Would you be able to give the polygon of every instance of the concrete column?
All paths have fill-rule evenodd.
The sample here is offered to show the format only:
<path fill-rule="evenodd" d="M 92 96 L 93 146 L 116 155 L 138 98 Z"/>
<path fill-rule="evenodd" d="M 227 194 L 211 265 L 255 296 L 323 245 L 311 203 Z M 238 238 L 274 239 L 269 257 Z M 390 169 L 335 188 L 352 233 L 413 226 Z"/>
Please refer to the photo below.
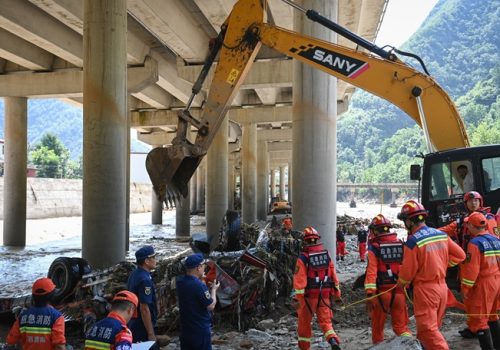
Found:
<path fill-rule="evenodd" d="M 280 199 L 283 200 L 285 199 L 285 168 L 284 166 L 280 166 L 279 171 L 279 178 L 280 184 L 279 182 L 280 194 Z"/>
<path fill-rule="evenodd" d="M 162 225 L 163 223 L 162 217 L 163 213 L 163 202 L 158 199 L 156 194 L 153 188 L 153 186 L 151 186 L 152 190 L 151 205 L 151 224 L 156 225 Z M 154 148 L 162 147 L 162 145 L 152 145 L 153 149 Z"/>
<path fill-rule="evenodd" d="M 197 178 L 197 193 L 196 197 L 197 201 L 197 210 L 200 211 L 204 210 L 205 200 L 205 158 L 200 164 L 196 172 Z"/>
<path fill-rule="evenodd" d="M 241 201 L 242 209 L 242 222 L 250 224 L 255 222 L 257 218 L 257 205 L 256 198 L 257 176 L 256 166 L 257 160 L 257 131 L 256 124 L 243 124 L 242 146 L 241 151 L 242 155 L 242 169 L 241 173 L 242 179 L 242 185 L 241 189 L 242 195 Z"/>
<path fill-rule="evenodd" d="M 180 200 L 176 200 L 176 238 L 181 240 L 185 239 L 189 239 L 190 235 L 190 186 L 188 186 L 188 192 L 185 198 L 181 196 Z"/>
<path fill-rule="evenodd" d="M 275 169 L 272 169 L 270 173 L 271 179 L 271 187 L 270 192 L 271 190 L 271 198 L 274 198 L 276 195 L 276 178 Z"/>
<path fill-rule="evenodd" d="M 268 202 L 267 199 L 268 176 L 269 170 L 268 160 L 267 143 L 266 141 L 259 141 L 257 147 L 258 156 L 257 161 L 257 216 L 258 220 L 266 221 L 267 217 Z"/>
<path fill-rule="evenodd" d="M 288 163 L 288 194 L 287 201 L 291 203 L 292 203 L 292 166 L 292 162 Z"/>
<path fill-rule="evenodd" d="M 197 196 L 197 176 L 196 171 L 191 178 L 189 183 L 190 189 L 189 188 L 190 194 L 190 211 L 194 213 L 198 209 L 196 208 Z"/>
<path fill-rule="evenodd" d="M 206 157 L 207 161 L 206 200 L 205 210 L 207 235 L 211 247 L 214 248 L 218 245 L 219 232 L 223 219 L 228 207 L 228 118 L 225 116 L 213 140 Z"/>
<path fill-rule="evenodd" d="M 234 205 L 235 185 L 235 158 L 234 154 L 229 154 L 228 163 L 228 209 L 234 210 Z"/>
<path fill-rule="evenodd" d="M 336 79 L 326 73 L 298 62 L 294 60 L 293 99 L 293 162 L 294 176 L 292 185 L 294 190 L 294 227 L 299 230 L 309 225 L 313 226 L 321 234 L 322 240 L 333 258 L 335 254 L 336 196 L 336 111 L 337 103 L 336 92 L 337 88 Z M 294 17 L 294 24 L 295 30 L 301 33 L 331 42 L 336 42 L 336 36 L 332 31 L 309 20 L 301 13 L 295 12 Z M 304 0 L 302 5 L 306 8 L 315 10 L 334 22 L 337 18 L 338 1 L 324 0 Z"/>
<path fill-rule="evenodd" d="M 5 97 L 5 119 L 4 123 L 5 133 L 4 160 L 4 209 L 3 232 L 3 241 L 5 246 L 17 246 L 22 247 L 26 245 L 26 198 L 27 180 L 26 176 L 27 166 L 27 98 L 23 97 Z"/>
<path fill-rule="evenodd" d="M 397 189 L 391 189 L 391 202 L 390 207 L 392 208 L 396 208 L 397 206 L 396 202 L 397 194 Z"/>
<path fill-rule="evenodd" d="M 125 1 L 119 0 L 98 1 L 84 0 L 84 33 L 83 37 L 84 67 L 83 90 L 84 94 L 83 105 L 83 161 L 82 256 L 95 268 L 108 267 L 125 259 L 126 193 L 127 122 L 126 49 L 127 15 Z"/>

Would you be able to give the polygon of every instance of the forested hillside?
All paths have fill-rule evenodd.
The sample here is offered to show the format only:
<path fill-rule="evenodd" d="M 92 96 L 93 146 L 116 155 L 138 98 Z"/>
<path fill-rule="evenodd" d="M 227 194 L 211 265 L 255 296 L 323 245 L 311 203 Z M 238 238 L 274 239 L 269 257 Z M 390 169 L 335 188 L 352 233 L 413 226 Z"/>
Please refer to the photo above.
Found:
<path fill-rule="evenodd" d="M 500 143 L 500 114 L 499 97 L 500 75 L 499 52 L 500 40 L 497 33 L 500 29 L 500 8 L 496 1 L 468 0 L 440 0 L 421 27 L 401 49 L 414 53 L 422 57 L 432 75 L 455 101 L 465 122 L 472 144 Z M 409 181 L 409 164 L 419 161 L 413 157 L 418 153 L 426 151 L 422 132 L 408 116 L 387 102 L 361 91 L 357 91 L 353 97 L 350 109 L 340 120 L 338 126 L 338 177 L 340 181 L 373 182 L 390 182 Z M 406 61 L 419 69 L 418 62 Z"/>

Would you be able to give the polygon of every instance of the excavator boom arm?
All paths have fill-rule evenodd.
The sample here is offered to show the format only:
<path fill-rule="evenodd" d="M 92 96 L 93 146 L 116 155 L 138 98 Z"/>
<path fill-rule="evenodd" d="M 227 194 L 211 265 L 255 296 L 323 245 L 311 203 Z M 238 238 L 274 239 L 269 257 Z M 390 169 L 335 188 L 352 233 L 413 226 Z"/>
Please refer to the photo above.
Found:
<path fill-rule="evenodd" d="M 219 59 L 210 88 L 208 97 L 200 121 L 196 121 L 198 133 L 194 143 L 189 142 L 186 135 L 187 125 L 186 118 L 179 120 L 178 133 L 171 147 L 154 149 L 147 155 L 146 166 L 158 198 L 163 201 L 167 197 L 176 197 L 187 194 L 187 184 L 210 145 L 233 99 L 250 68 L 262 43 L 289 56 L 387 100 L 400 108 L 413 118 L 421 126 L 426 124 L 431 141 L 438 150 L 468 146 L 468 140 L 464 125 L 453 103 L 448 96 L 432 78 L 419 72 L 393 57 L 385 59 L 293 32 L 265 23 L 266 0 L 238 0 L 224 25 L 225 33 Z M 415 96 L 420 96 L 421 107 L 420 112 L 424 112 L 427 120 L 421 121 Z"/>

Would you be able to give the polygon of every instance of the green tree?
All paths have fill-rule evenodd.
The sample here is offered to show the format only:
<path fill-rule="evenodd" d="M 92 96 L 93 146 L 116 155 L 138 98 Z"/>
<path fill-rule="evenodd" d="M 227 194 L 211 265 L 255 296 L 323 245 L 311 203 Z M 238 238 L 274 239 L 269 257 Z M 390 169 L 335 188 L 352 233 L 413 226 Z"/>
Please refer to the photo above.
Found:
<path fill-rule="evenodd" d="M 37 177 L 62 178 L 68 177 L 69 168 L 68 164 L 70 152 L 55 134 L 47 133 L 42 136 L 40 141 L 35 145 L 33 150 L 30 155 L 32 161 L 37 167 Z"/>

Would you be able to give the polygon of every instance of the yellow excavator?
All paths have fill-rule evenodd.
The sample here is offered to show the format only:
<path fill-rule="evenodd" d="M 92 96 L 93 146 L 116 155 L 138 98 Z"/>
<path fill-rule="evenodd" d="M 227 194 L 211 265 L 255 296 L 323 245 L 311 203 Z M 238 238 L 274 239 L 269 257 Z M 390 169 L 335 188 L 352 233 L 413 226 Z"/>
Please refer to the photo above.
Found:
<path fill-rule="evenodd" d="M 404 111 L 423 128 L 428 150 L 432 152 L 470 146 L 463 122 L 454 104 L 446 93 L 429 74 L 421 73 L 399 59 L 395 54 L 412 56 L 418 60 L 426 73 L 425 65 L 418 57 L 395 49 L 385 50 L 360 37 L 312 10 L 303 9 L 291 0 L 282 0 L 302 12 L 310 19 L 344 36 L 369 52 L 348 48 L 307 36 L 266 23 L 267 4 L 266 0 L 238 0 L 224 23 L 197 80 L 193 86 L 192 95 L 185 109 L 179 112 L 177 133 L 172 146 L 165 148 L 155 148 L 147 155 L 146 166 L 158 199 L 163 201 L 167 197 L 176 197 L 187 194 L 187 184 L 209 147 L 234 97 L 252 65 L 262 44 L 360 88 L 389 101 Z M 219 58 L 206 102 L 200 118 L 196 119 L 189 112 L 191 102 L 200 89 L 218 54 Z M 185 135 L 192 125 L 198 130 L 196 140 L 192 144 Z"/>

